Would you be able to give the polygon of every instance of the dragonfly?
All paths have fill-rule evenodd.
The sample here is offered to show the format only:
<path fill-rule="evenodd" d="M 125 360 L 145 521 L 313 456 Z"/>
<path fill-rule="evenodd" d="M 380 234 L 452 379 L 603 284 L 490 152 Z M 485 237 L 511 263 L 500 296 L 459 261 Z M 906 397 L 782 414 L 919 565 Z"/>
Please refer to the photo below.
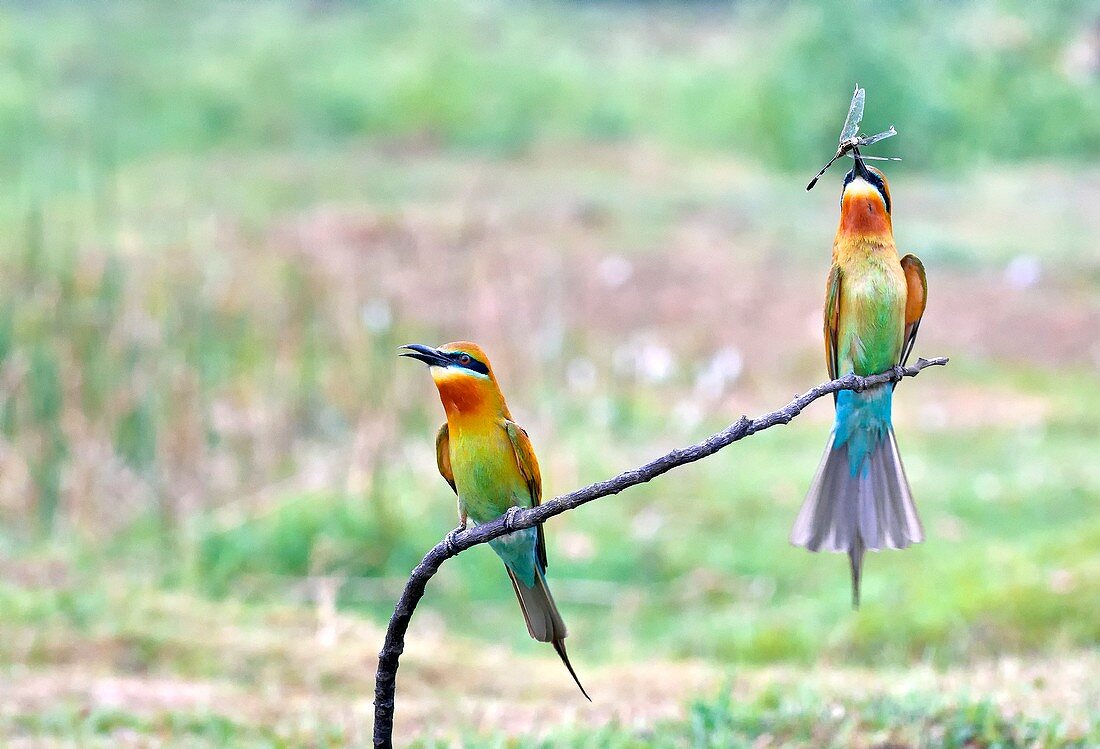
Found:
<path fill-rule="evenodd" d="M 807 192 L 812 189 L 830 166 L 837 160 L 846 155 L 850 155 L 854 158 L 889 161 L 900 161 L 899 157 L 887 157 L 867 156 L 860 153 L 858 149 L 869 146 L 897 134 L 893 124 L 885 131 L 869 136 L 859 134 L 859 127 L 863 117 L 866 97 L 865 89 L 860 88 L 857 83 L 845 122 L 840 134 L 839 143 L 836 153 L 821 169 L 806 187 Z"/>

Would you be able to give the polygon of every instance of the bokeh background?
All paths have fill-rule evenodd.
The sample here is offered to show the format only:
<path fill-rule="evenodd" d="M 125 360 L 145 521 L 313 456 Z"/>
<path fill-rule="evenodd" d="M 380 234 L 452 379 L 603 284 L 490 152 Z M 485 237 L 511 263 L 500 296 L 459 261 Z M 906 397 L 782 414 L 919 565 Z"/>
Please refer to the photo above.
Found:
<path fill-rule="evenodd" d="M 429 746 L 1096 746 L 1100 711 L 1100 7 L 1094 2 L 761 2 L 243 2 L 6 3 L 0 16 L 0 737 L 10 746 L 346 746 L 368 741 L 375 660 L 384 624 L 409 569 L 456 522 L 453 497 L 434 469 L 433 439 L 443 414 L 424 368 L 394 355 L 399 343 L 476 339 L 489 351 L 514 411 L 539 450 L 547 497 L 599 480 L 786 401 L 825 378 L 819 319 L 842 168 L 807 195 L 803 186 L 833 149 L 854 83 L 868 88 L 866 130 L 899 129 L 877 152 L 905 159 L 890 166 L 898 247 L 923 257 L 931 293 L 916 352 L 953 361 L 899 387 L 894 422 L 929 539 L 917 548 L 868 556 L 862 611 L 850 611 L 846 559 L 789 547 L 785 538 L 824 446 L 832 412 L 826 398 L 789 426 L 755 436 L 701 463 L 555 519 L 547 526 L 551 583 L 571 630 L 570 653 L 595 702 L 584 703 L 550 649 L 528 640 L 504 573 L 485 546 L 451 561 L 433 582 L 414 623 L 398 685 L 398 736 Z"/>

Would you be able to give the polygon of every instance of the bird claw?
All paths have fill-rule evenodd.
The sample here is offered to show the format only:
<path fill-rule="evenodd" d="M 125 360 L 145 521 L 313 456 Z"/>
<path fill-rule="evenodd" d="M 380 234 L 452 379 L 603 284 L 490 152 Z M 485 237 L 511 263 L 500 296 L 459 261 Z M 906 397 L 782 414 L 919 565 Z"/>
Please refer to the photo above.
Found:
<path fill-rule="evenodd" d="M 504 515 L 504 527 L 510 532 L 515 530 L 515 524 L 517 515 L 522 511 L 518 506 L 510 506 Z"/>
<path fill-rule="evenodd" d="M 466 531 L 468 525 L 464 522 L 459 525 L 459 526 L 448 532 L 445 538 L 445 546 L 449 554 L 450 553 L 456 553 L 455 546 L 457 542 L 457 536 Z"/>
<path fill-rule="evenodd" d="M 904 378 L 906 374 L 906 368 L 900 364 L 896 364 L 892 369 L 894 376 L 896 382 L 900 382 Z"/>

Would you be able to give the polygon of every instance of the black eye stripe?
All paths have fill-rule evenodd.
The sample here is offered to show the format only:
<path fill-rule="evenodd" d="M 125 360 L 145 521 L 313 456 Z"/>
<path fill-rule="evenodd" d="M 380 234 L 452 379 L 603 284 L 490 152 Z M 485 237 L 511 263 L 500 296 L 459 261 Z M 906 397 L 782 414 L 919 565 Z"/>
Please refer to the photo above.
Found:
<path fill-rule="evenodd" d="M 487 365 L 466 352 L 462 351 L 446 352 L 449 359 L 459 366 L 483 375 L 488 375 L 489 371 Z"/>

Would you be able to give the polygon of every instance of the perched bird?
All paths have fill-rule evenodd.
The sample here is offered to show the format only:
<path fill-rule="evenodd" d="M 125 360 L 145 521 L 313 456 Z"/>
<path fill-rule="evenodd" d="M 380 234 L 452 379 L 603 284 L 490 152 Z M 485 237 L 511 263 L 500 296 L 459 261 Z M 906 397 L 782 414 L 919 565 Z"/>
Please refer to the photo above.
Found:
<path fill-rule="evenodd" d="M 455 532 L 465 529 L 468 518 L 483 524 L 506 514 L 512 507 L 528 508 L 540 503 L 542 487 L 538 462 L 527 433 L 513 421 L 487 357 L 478 345 L 468 342 L 453 342 L 437 349 L 419 344 L 406 345 L 402 354 L 428 364 L 448 419 L 439 430 L 435 444 L 439 471 L 458 496 L 459 527 Z M 584 696 L 590 700 L 570 662 L 563 642 L 568 633 L 545 580 L 547 563 L 544 532 L 541 526 L 519 530 L 488 542 L 506 567 L 532 639 L 551 643 Z"/>
<path fill-rule="evenodd" d="M 912 253 L 899 258 L 892 231 L 890 190 L 883 173 L 866 165 L 856 149 L 854 167 L 844 178 L 839 226 L 833 243 L 832 264 L 827 280 L 824 319 L 825 352 L 829 375 L 834 379 L 851 372 L 865 377 L 904 365 L 911 352 L 926 303 L 926 279 L 922 263 Z M 899 454 L 890 417 L 894 382 L 860 392 L 842 391 L 834 395 L 835 423 L 823 457 L 790 535 L 791 543 L 815 551 L 846 552 L 850 558 L 853 607 L 858 608 L 863 558 L 866 549 L 903 548 L 923 540 L 923 531 Z"/>

